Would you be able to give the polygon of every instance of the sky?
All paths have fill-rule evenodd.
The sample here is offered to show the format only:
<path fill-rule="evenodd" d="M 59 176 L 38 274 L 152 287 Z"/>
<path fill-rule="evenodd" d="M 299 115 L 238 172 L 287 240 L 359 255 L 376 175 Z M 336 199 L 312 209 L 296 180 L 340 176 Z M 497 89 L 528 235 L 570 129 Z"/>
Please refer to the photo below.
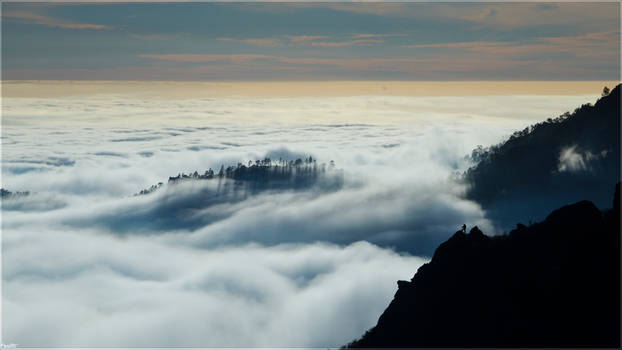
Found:
<path fill-rule="evenodd" d="M 3 3 L 2 8 L 2 79 L 113 80 L 199 80 L 203 81 L 230 80 L 256 81 L 335 80 L 619 80 L 620 10 L 618 2 L 602 3 L 256 3 L 70 3 Z"/>

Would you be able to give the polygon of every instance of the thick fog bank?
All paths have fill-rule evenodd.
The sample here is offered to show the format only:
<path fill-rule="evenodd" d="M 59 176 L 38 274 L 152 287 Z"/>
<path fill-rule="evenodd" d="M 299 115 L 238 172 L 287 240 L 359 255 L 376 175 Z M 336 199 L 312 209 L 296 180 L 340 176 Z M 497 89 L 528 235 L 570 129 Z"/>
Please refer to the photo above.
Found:
<path fill-rule="evenodd" d="M 2 124 L 2 187 L 12 191 L 29 191 L 28 195 L 2 199 L 3 283 L 3 341 L 25 347 L 152 346 L 246 346 L 329 347 L 346 343 L 372 326 L 396 290 L 395 280 L 410 278 L 437 246 L 463 224 L 476 225 L 491 233 L 496 231 L 478 204 L 461 198 L 464 189 L 453 179 L 470 165 L 464 156 L 477 146 L 495 143 L 536 120 L 558 115 L 593 97 L 544 97 L 522 96 L 455 98 L 368 97 L 273 99 L 202 99 L 182 101 L 149 101 L 102 95 L 86 99 L 4 99 Z M 336 187 L 309 187 L 261 191 L 233 197 L 216 197 L 218 182 L 188 181 L 140 196 L 134 194 L 180 173 L 203 172 L 267 157 L 292 160 L 309 156 L 343 170 L 343 183 Z"/>

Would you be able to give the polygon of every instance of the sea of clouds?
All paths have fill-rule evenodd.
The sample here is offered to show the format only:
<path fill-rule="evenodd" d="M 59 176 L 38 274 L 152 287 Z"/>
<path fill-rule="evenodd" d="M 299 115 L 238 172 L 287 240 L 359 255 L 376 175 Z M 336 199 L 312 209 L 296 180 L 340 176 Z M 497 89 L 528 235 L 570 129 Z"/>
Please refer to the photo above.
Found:
<path fill-rule="evenodd" d="M 31 195 L 2 201 L 2 343 L 16 343 L 23 347 L 257 347 L 336 347 L 355 339 L 372 327 L 395 293 L 397 279 L 408 279 L 461 224 L 477 225 L 489 234 L 498 233 L 478 204 L 460 198 L 464 189 L 454 178 L 471 164 L 465 156 L 476 146 L 497 143 L 516 130 L 594 100 L 594 96 L 399 97 L 381 96 L 318 98 L 292 98 L 142 99 L 130 96 L 98 95 L 78 98 L 7 98 L 3 100 L 2 132 L 2 187 L 12 191 L 31 191 Z M 344 186 L 338 190 L 269 191 L 232 201 L 196 207 L 210 181 L 198 181 L 165 187 L 147 196 L 132 195 L 181 172 L 203 171 L 266 157 L 290 159 L 310 156 L 324 163 L 333 159 L 344 175 Z"/>

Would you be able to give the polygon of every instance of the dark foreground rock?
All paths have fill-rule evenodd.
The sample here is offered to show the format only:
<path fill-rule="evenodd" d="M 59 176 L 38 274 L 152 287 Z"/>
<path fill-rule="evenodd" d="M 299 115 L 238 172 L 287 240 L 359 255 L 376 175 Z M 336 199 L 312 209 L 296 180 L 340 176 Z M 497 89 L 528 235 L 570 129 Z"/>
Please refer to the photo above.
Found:
<path fill-rule="evenodd" d="M 544 221 L 527 227 L 520 224 L 506 236 L 488 237 L 475 226 L 468 234 L 458 232 L 438 247 L 431 261 L 420 268 L 410 282 L 398 281 L 399 288 L 393 300 L 379 319 L 378 324 L 360 339 L 350 343 L 350 347 L 620 347 L 620 212 L 618 183 L 613 209 L 602 214 L 591 202 L 583 201 L 554 210 Z"/>

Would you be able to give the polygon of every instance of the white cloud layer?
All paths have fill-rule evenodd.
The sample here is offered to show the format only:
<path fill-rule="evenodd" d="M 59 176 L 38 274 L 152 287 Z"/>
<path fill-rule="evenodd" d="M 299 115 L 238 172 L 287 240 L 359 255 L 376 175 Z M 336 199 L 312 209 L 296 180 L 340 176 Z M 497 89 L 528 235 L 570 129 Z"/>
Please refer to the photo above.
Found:
<path fill-rule="evenodd" d="M 357 97 L 329 98 L 144 100 L 119 96 L 102 95 L 84 99 L 28 99 L 8 98 L 3 101 L 2 140 L 2 187 L 15 191 L 32 191 L 31 196 L 2 201 L 3 271 L 3 342 L 27 347 L 240 346 L 330 347 L 343 345 L 373 326 L 395 292 L 397 279 L 409 279 L 436 247 L 462 224 L 481 226 L 486 233 L 496 232 L 478 204 L 458 198 L 462 188 L 452 181 L 452 174 L 468 166 L 464 157 L 478 144 L 489 145 L 537 120 L 555 116 L 593 98 L 515 96 L 456 98 Z M 312 190 L 269 192 L 225 202 L 212 197 L 214 183 L 198 182 L 166 187 L 148 196 L 132 197 L 135 193 L 180 172 L 203 171 L 258 158 L 300 157 L 309 155 L 324 163 L 333 160 L 344 170 L 345 185 L 338 191 Z"/>
<path fill-rule="evenodd" d="M 73 347 L 87 346 L 122 347 L 153 346 L 173 347 L 194 346 L 208 347 L 241 346 L 303 346 L 324 347 L 338 345 L 357 336 L 361 330 L 371 327 L 395 291 L 395 279 L 407 279 L 424 261 L 418 258 L 402 256 L 363 242 L 343 247 L 325 244 L 283 245 L 268 247 L 249 245 L 207 251 L 147 238 L 116 239 L 86 230 L 81 231 L 20 232 L 19 236 L 5 235 L 5 260 L 3 304 L 5 337 L 25 347 L 40 347 L 58 345 Z"/>

